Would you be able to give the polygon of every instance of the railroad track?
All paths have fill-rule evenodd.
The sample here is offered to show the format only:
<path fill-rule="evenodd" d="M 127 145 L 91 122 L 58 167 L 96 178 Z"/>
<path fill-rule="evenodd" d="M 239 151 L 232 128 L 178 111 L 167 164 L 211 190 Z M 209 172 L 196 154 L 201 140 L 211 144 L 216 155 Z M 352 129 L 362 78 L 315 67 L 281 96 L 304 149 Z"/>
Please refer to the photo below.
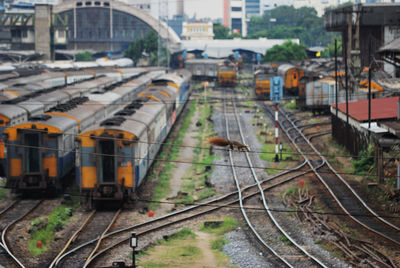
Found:
<path fill-rule="evenodd" d="M 116 230 L 105 235 L 104 238 L 110 240 L 105 243 L 107 245 L 101 249 L 91 258 L 90 265 L 99 261 L 100 257 L 104 255 L 117 247 L 126 245 L 130 237 L 130 232 L 135 231 L 137 236 L 140 238 L 144 236 L 149 235 L 157 231 L 163 230 L 168 227 L 187 221 L 194 218 L 209 214 L 214 211 L 224 208 L 237 208 L 238 198 L 237 199 L 238 192 L 236 191 L 212 200 L 193 206 L 153 219 L 153 220 L 141 223 Z M 305 162 L 297 167 L 297 173 L 293 174 L 293 172 L 283 172 L 261 182 L 263 189 L 268 190 L 274 188 L 297 178 L 312 171 L 305 169 Z M 242 195 L 244 200 L 255 196 L 259 194 L 258 185 L 256 184 L 252 184 L 242 189 Z M 79 245 L 65 254 L 71 254 L 97 242 L 97 238 Z"/>
<path fill-rule="evenodd" d="M 286 112 L 280 109 L 280 113 L 283 117 L 279 123 L 281 128 L 292 143 L 303 157 L 308 165 L 315 175 L 328 191 L 342 211 L 355 222 L 374 234 L 389 241 L 396 246 L 400 247 L 400 228 L 389 222 L 374 211 L 366 204 L 356 192 L 334 169 L 326 159 L 311 143 L 297 126 Z M 273 114 L 272 109 L 265 104 L 263 106 L 273 119 Z M 389 261 L 388 267 L 394 267 L 392 261 L 387 257 Z"/>
<path fill-rule="evenodd" d="M 121 212 L 121 208 L 117 211 L 93 211 L 88 215 L 83 223 L 73 235 L 72 235 L 63 248 L 53 260 L 49 267 L 86 267 L 90 262 L 90 260 L 97 250 L 104 236 L 114 224 Z M 93 247 L 87 247 L 72 252 L 70 251 L 66 252 L 69 247 L 74 243 L 78 245 L 94 239 L 96 238 L 98 243 Z"/>
<path fill-rule="evenodd" d="M 7 265 L 13 264 L 19 267 L 25 267 L 21 260 L 14 254 L 7 238 L 8 233 L 10 229 L 20 221 L 22 220 L 35 210 L 44 200 L 35 200 L 33 203 L 32 200 L 16 200 L 0 212 L 0 222 L 2 231 L 1 232 L 1 241 L 0 246 L 4 254 L 8 256 Z"/>
<path fill-rule="evenodd" d="M 276 217 L 272 214 L 266 198 L 264 192 L 254 168 L 253 162 L 248 152 L 241 153 L 234 156 L 232 151 L 229 151 L 229 155 L 232 171 L 239 194 L 239 201 L 242 214 L 251 230 L 258 241 L 274 255 L 285 265 L 289 267 L 306 267 L 315 266 L 328 267 L 326 264 L 307 250 L 305 245 L 302 245 L 283 228 Z M 251 213 L 251 211 L 247 210 L 241 197 L 241 184 L 243 183 L 237 174 L 238 169 L 235 166 L 239 159 L 237 158 L 242 158 L 239 165 L 243 166 L 243 162 L 247 162 L 249 168 L 246 173 L 247 174 L 242 173 L 241 176 L 248 176 L 253 178 L 257 185 L 259 185 L 258 189 L 262 200 L 262 206 L 266 212 L 264 216 L 268 215 L 267 220 L 271 222 L 279 231 L 283 235 L 291 242 L 295 249 L 294 252 L 302 254 L 292 259 L 294 253 L 288 253 L 286 249 L 278 248 L 271 246 L 266 242 L 270 238 L 269 235 L 265 235 L 261 226 L 252 225 L 252 222 L 256 222 L 263 216 L 258 213 Z M 226 135 L 229 140 L 238 140 L 246 145 L 246 141 L 236 106 L 236 101 L 232 100 L 233 113 L 234 119 L 230 119 L 227 111 L 226 102 L 224 102 L 225 123 L 226 129 Z M 286 255 L 292 255 L 289 257 Z"/>

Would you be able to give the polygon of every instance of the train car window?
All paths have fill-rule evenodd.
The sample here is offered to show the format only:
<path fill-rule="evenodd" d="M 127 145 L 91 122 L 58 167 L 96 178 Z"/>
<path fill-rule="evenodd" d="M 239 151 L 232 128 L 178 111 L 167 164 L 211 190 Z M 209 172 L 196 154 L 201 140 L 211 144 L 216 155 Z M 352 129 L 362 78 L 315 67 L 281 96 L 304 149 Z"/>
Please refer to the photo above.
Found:
<path fill-rule="evenodd" d="M 257 79 L 260 80 L 267 80 L 268 78 L 266 74 L 258 74 Z"/>
<path fill-rule="evenodd" d="M 114 141 L 110 140 L 101 140 L 100 142 L 99 140 L 100 156 L 100 178 L 102 182 L 113 182 L 115 177 L 115 150 Z"/>
<path fill-rule="evenodd" d="M 234 69 L 234 67 L 223 66 L 223 68 L 222 66 L 220 70 L 223 71 L 233 71 Z"/>
<path fill-rule="evenodd" d="M 25 154 L 24 154 L 26 158 L 25 161 L 25 172 L 28 173 L 39 172 L 40 170 L 40 160 L 39 139 L 39 134 L 25 134 Z"/>
<path fill-rule="evenodd" d="M 294 73 L 293 78 L 296 79 L 297 79 L 297 75 L 298 74 Z"/>

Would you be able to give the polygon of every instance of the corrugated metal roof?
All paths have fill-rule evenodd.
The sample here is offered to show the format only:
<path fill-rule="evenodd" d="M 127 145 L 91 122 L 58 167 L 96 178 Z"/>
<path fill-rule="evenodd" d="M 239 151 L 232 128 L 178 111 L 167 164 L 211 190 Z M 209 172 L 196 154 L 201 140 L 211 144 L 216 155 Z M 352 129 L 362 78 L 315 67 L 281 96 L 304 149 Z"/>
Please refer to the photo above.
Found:
<path fill-rule="evenodd" d="M 379 50 L 379 52 L 400 52 L 400 38 L 397 38 L 381 47 Z"/>
<path fill-rule="evenodd" d="M 371 104 L 371 120 L 379 120 L 386 119 L 397 118 L 397 107 L 400 97 L 392 97 L 388 98 L 384 98 L 372 99 Z M 368 121 L 368 100 L 361 100 L 359 101 L 355 101 L 349 102 L 349 116 L 353 118 L 358 121 Z M 342 103 L 339 103 L 339 109 L 342 113 L 346 113 L 346 102 Z M 333 103 L 332 107 L 334 108 L 337 106 Z"/>
<path fill-rule="evenodd" d="M 209 57 L 218 58 L 224 58 L 234 53 L 233 50 L 242 49 L 255 52 L 264 55 L 267 49 L 271 48 L 275 45 L 280 45 L 289 40 L 290 39 L 273 39 L 261 38 L 259 39 L 237 39 L 223 40 L 219 39 L 213 40 L 182 40 L 181 43 L 182 48 L 188 50 L 203 50 Z M 299 44 L 299 39 L 291 39 L 292 42 Z"/>

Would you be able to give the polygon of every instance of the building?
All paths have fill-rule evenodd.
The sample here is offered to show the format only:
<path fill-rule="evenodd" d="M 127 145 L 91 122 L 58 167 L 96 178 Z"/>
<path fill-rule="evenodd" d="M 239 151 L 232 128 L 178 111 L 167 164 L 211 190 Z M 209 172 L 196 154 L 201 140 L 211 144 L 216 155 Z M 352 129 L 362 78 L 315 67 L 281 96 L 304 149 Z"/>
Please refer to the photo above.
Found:
<path fill-rule="evenodd" d="M 224 19 L 223 21 L 225 26 L 226 26 L 231 29 L 232 34 L 233 33 L 238 33 L 242 35 L 242 36 L 246 36 L 247 34 L 246 11 L 246 0 L 224 0 Z"/>
<path fill-rule="evenodd" d="M 230 26 L 230 0 L 223 0 L 223 24 L 224 26 L 229 28 Z"/>
<path fill-rule="evenodd" d="M 366 4 L 358 4 L 330 10 L 325 13 L 325 27 L 328 31 L 341 32 L 344 43 L 344 51 L 347 51 L 347 60 L 348 64 L 351 68 L 352 76 L 358 77 L 362 68 L 370 65 L 370 58 L 380 59 L 379 50 L 381 47 L 400 37 L 400 22 L 399 18 L 400 8 L 400 3 L 370 3 Z M 384 65 L 385 71 L 392 74 L 396 73 L 392 64 L 386 63 Z"/>
<path fill-rule="evenodd" d="M 213 26 L 212 22 L 183 22 L 182 29 L 182 40 L 213 40 L 214 36 L 213 30 Z"/>
<path fill-rule="evenodd" d="M 261 5 L 260 1 L 262 0 L 246 0 L 246 6 L 245 4 L 246 10 L 246 18 L 250 18 L 253 16 L 260 16 L 261 14 Z"/>
<path fill-rule="evenodd" d="M 337 112 L 335 104 L 331 106 L 332 130 L 332 137 L 340 144 L 344 146 L 353 155 L 359 155 L 360 152 L 367 149 L 371 143 L 375 148 L 375 163 L 377 175 L 380 182 L 383 182 L 385 166 L 384 161 L 384 153 L 393 152 L 393 145 L 400 146 L 400 97 L 390 97 L 386 98 L 371 99 L 371 114 L 369 122 L 368 100 L 361 100 L 348 103 L 348 113 L 346 113 L 346 103 L 339 103 Z M 397 187 L 400 188 L 400 180 Z"/>
<path fill-rule="evenodd" d="M 118 1 L 101 0 L 91 1 L 76 1 L 64 2 L 58 5 L 44 5 L 43 10 L 38 10 L 36 5 L 36 13 L 13 14 L 7 13 L 4 20 L 0 21 L 0 43 L 7 48 L 14 50 L 35 50 L 42 55 L 46 55 L 45 59 L 57 49 L 74 51 L 87 50 L 98 52 L 112 52 L 119 53 L 128 47 L 132 42 L 143 37 L 150 31 L 158 32 L 162 38 L 164 45 L 168 43 L 171 53 L 179 49 L 180 37 L 164 23 L 160 23 L 148 13 Z"/>
<path fill-rule="evenodd" d="M 271 48 L 275 45 L 280 45 L 289 40 L 287 39 L 273 39 L 261 38 L 259 39 L 246 39 L 220 40 L 222 39 L 214 40 L 182 40 L 182 49 L 190 53 L 194 52 L 198 54 L 206 55 L 210 58 L 226 58 L 237 51 L 242 55 L 244 60 L 248 62 L 257 63 L 257 54 L 264 55 L 267 50 Z M 298 44 L 300 43 L 299 39 L 292 39 L 291 41 Z"/>

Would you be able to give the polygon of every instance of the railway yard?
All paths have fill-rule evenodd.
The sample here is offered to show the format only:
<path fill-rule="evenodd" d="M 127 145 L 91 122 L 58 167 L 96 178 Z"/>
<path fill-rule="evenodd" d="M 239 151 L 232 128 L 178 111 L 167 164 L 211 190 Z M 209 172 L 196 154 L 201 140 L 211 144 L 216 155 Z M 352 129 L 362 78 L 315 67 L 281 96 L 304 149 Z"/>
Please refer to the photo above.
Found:
<path fill-rule="evenodd" d="M 230 77 L 206 83 L 192 79 L 189 72 L 181 70 L 166 73 L 160 68 L 124 68 L 117 70 L 98 69 L 93 72 L 70 72 L 56 83 L 42 82 L 35 94 L 28 93 L 23 99 L 7 92 L 0 108 L 0 116 L 11 118 L 4 127 L 6 152 L 3 162 L 7 176 L 2 185 L 0 209 L 1 248 L 0 265 L 7 267 L 123 267 L 131 265 L 133 260 L 142 267 L 400 267 L 400 212 L 389 208 L 400 205 L 385 198 L 386 193 L 367 181 L 376 175 L 372 173 L 357 174 L 350 163 L 356 159 L 333 140 L 331 118 L 326 112 L 316 116 L 313 110 L 293 105 L 295 97 L 285 98 L 279 105 L 279 127 L 280 155 L 275 155 L 275 107 L 272 101 L 255 96 L 252 72 L 239 74 L 236 85 L 223 85 Z M 138 243 L 133 258 L 130 243 L 132 232 L 136 234 Z M 13 86 L 20 96 L 29 91 L 20 83 Z M 11 114 L 10 106 L 26 111 L 32 115 Z M 211 144 L 211 137 L 221 137 L 225 144 Z M 40 107 L 35 110 L 27 109 L 33 102 Z"/>

